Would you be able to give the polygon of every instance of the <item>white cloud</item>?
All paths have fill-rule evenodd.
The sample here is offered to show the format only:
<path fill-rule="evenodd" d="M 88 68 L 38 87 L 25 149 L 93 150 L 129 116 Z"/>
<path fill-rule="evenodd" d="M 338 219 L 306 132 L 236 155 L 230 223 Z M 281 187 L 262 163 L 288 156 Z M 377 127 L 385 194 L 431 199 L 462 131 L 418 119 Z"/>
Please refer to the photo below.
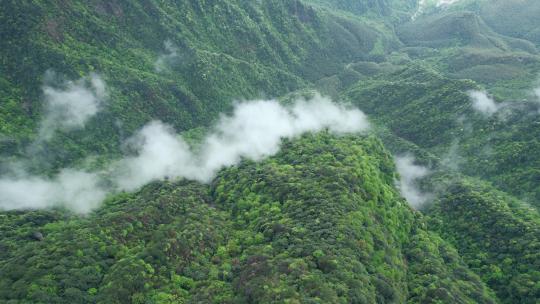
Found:
<path fill-rule="evenodd" d="M 489 97 L 485 91 L 478 91 L 469 91 L 468 94 L 472 102 L 472 106 L 474 110 L 486 116 L 491 116 L 497 112 L 501 107 L 503 105 L 499 105 L 490 97 Z"/>
<path fill-rule="evenodd" d="M 101 102 L 106 98 L 106 91 L 105 84 L 99 75 L 93 74 L 74 82 L 66 82 L 63 90 L 47 85 L 43 87 L 45 101 L 44 116 L 41 123 L 39 133 L 39 139 L 44 141 L 51 139 L 56 130 L 70 130 L 82 128 L 89 119 L 98 113 L 101 106 Z"/>
<path fill-rule="evenodd" d="M 160 54 L 154 64 L 154 67 L 155 71 L 159 73 L 164 71 L 168 68 L 175 63 L 175 61 L 179 59 L 178 48 L 169 40 L 164 41 L 164 45 L 166 53 L 162 54 Z"/>
<path fill-rule="evenodd" d="M 449 6 L 456 3 L 461 0 L 439 0 L 436 2 L 436 6 L 439 7 Z"/>
<path fill-rule="evenodd" d="M 326 129 L 337 134 L 365 131 L 370 127 L 366 117 L 360 110 L 332 103 L 329 99 L 317 96 L 310 100 L 300 100 L 289 106 L 284 106 L 273 100 L 262 100 L 238 103 L 231 115 L 221 117 L 215 127 L 197 147 L 190 147 L 183 138 L 176 134 L 172 128 L 158 121 L 154 121 L 146 125 L 127 142 L 137 152 L 113 163 L 109 169 L 101 173 L 92 173 L 69 169 L 62 170 L 57 176 L 50 178 L 29 175 L 23 170 L 11 175 L 0 178 L 0 209 L 38 209 L 56 206 L 64 206 L 81 213 L 87 212 L 97 207 L 110 190 L 106 190 L 102 185 L 110 182 L 115 190 L 133 191 L 152 181 L 168 178 L 175 179 L 183 178 L 205 182 L 210 182 L 221 168 L 237 164 L 244 158 L 257 161 L 277 153 L 283 138 L 294 138 L 306 132 L 316 132 Z"/>
<path fill-rule="evenodd" d="M 537 101 L 540 102 L 540 87 L 536 88 L 533 91 Z"/>
<path fill-rule="evenodd" d="M 428 200 L 432 198 L 431 194 L 422 192 L 418 186 L 419 181 L 430 174 L 430 170 L 425 167 L 415 164 L 415 159 L 410 155 L 406 155 L 402 156 L 395 157 L 396 168 L 400 176 L 400 179 L 397 185 L 402 195 L 414 209 L 420 208 Z"/>
<path fill-rule="evenodd" d="M 113 178 L 116 184 L 123 190 L 134 190 L 144 185 L 149 182 L 169 177 L 174 178 L 186 175 L 193 175 L 191 171 L 196 166 L 191 162 L 193 156 L 190 151 L 190 149 L 183 139 L 175 134 L 172 128 L 158 121 L 154 121 L 143 127 L 130 141 L 130 145 L 134 146 L 137 151 L 137 155 L 125 158 L 119 161 L 112 166 Z"/>
<path fill-rule="evenodd" d="M 186 178 L 208 183 L 221 168 L 237 164 L 244 158 L 256 161 L 277 153 L 282 139 L 295 137 L 307 132 L 316 132 L 327 128 L 334 133 L 343 133 L 365 131 L 369 126 L 366 116 L 360 111 L 337 105 L 322 97 L 318 96 L 309 101 L 301 100 L 289 107 L 284 107 L 274 100 L 261 100 L 237 104 L 232 116 L 222 116 L 215 128 L 202 142 L 200 146 L 191 149 L 182 138 L 175 135 L 171 128 L 159 122 L 153 122 L 144 127 L 131 141 L 136 143 L 138 154 L 120 161 L 115 166 L 117 184 L 123 189 L 133 190 L 151 181 L 166 178 Z"/>
<path fill-rule="evenodd" d="M 448 7 L 460 1 L 461 0 L 419 0 L 418 2 L 418 6 L 417 10 L 413 15 L 411 19 L 414 21 L 416 19 L 421 15 L 425 13 L 426 9 L 430 8 L 428 7 L 444 8 Z"/>
<path fill-rule="evenodd" d="M 99 180 L 98 176 L 94 174 L 70 169 L 67 169 L 60 172 L 55 178 L 51 179 L 35 176 L 4 177 L 0 178 L 0 205 L 1 209 L 9 210 L 18 209 L 40 209 L 58 206 L 63 206 L 80 213 L 86 213 L 99 205 L 105 197 L 106 193 L 99 185 Z"/>

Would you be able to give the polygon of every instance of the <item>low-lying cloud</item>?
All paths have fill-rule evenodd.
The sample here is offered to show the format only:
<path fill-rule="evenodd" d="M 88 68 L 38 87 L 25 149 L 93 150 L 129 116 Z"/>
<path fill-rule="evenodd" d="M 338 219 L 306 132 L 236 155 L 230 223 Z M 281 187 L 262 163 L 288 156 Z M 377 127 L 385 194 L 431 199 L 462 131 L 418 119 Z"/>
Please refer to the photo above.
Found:
<path fill-rule="evenodd" d="M 425 193 L 420 189 L 418 184 L 421 179 L 429 175 L 430 171 L 428 168 L 415 164 L 415 160 L 413 156 L 409 155 L 404 155 L 395 157 L 396 168 L 400 176 L 400 180 L 398 181 L 397 185 L 402 195 L 409 203 L 413 208 L 417 209 L 423 206 L 428 200 L 432 198 L 432 194 Z"/>
<path fill-rule="evenodd" d="M 451 5 L 456 3 L 461 0 L 440 0 L 436 1 L 436 6 L 438 7 L 442 7 Z"/>
<path fill-rule="evenodd" d="M 469 91 L 468 94 L 472 102 L 473 109 L 482 114 L 489 117 L 496 113 L 502 106 L 496 103 L 492 98 L 488 96 L 487 92 L 483 91 L 478 91 Z"/>
<path fill-rule="evenodd" d="M 45 103 L 44 110 L 44 116 L 41 122 L 38 136 L 40 140 L 46 141 L 52 138 L 57 130 L 71 130 L 83 128 L 87 121 L 92 117 L 97 114 L 101 107 L 102 102 L 106 97 L 106 90 L 105 83 L 98 74 L 91 74 L 90 76 L 82 78 L 76 81 L 70 81 L 63 84 L 60 89 L 49 84 L 43 86 L 44 99 Z M 51 78 L 50 74 L 45 78 Z"/>
<path fill-rule="evenodd" d="M 159 121 L 152 121 L 145 126 L 126 143 L 135 153 L 113 163 L 108 169 L 101 172 L 88 172 L 66 169 L 52 179 L 22 174 L 0 178 L 0 209 L 32 209 L 64 206 L 78 212 L 84 213 L 97 207 L 108 193 L 121 190 L 133 191 L 155 180 L 186 178 L 206 183 L 211 181 L 217 172 L 224 167 L 237 164 L 243 159 L 259 161 L 278 152 L 282 139 L 297 137 L 307 132 L 315 132 L 327 129 L 331 132 L 338 134 L 366 131 L 370 126 L 364 113 L 359 110 L 336 104 L 318 95 L 310 100 L 299 100 L 287 107 L 274 100 L 262 100 L 238 103 L 231 115 L 223 115 L 209 134 L 197 146 L 191 146 L 169 126 Z"/>
<path fill-rule="evenodd" d="M 239 163 L 242 158 L 258 161 L 278 152 L 282 139 L 296 137 L 307 132 L 316 132 L 327 128 L 334 133 L 346 133 L 364 131 L 369 125 L 366 117 L 362 111 L 334 104 L 327 99 L 318 96 L 311 100 L 300 100 L 291 106 L 283 106 L 274 100 L 263 100 L 247 102 L 237 104 L 231 116 L 222 116 L 212 132 L 197 147 L 190 147 L 183 138 L 176 135 L 171 128 L 158 121 L 151 122 L 130 140 L 138 152 L 136 156 L 125 158 L 115 165 L 115 179 L 121 189 L 133 190 L 151 181 L 166 178 L 185 178 L 208 183 L 221 168 Z"/>
<path fill-rule="evenodd" d="M 170 40 L 166 40 L 164 43 L 164 47 L 166 52 L 162 54 L 160 54 L 154 64 L 154 67 L 155 71 L 159 73 L 164 71 L 175 63 L 175 61 L 179 59 L 178 49 Z"/>
<path fill-rule="evenodd" d="M 65 169 L 52 179 L 36 176 L 31 176 L 24 174 L 17 176 L 4 177 L 0 178 L 0 209 L 8 210 L 19 209 L 40 209 L 61 206 L 68 208 L 79 213 L 85 213 L 97 207 L 106 196 L 106 191 L 99 185 L 100 181 L 97 174 L 69 169 Z"/>
<path fill-rule="evenodd" d="M 448 170 L 453 171 L 459 171 L 460 167 L 464 160 L 462 156 L 460 154 L 460 144 L 459 139 L 454 139 L 448 150 L 442 157 L 441 161 L 441 165 Z"/>
<path fill-rule="evenodd" d="M 426 11 L 426 9 L 430 7 L 445 8 L 460 1 L 461 0 L 419 0 L 418 3 L 418 7 L 416 11 L 413 15 L 411 19 L 414 21 L 416 19 Z"/>
<path fill-rule="evenodd" d="M 538 87 L 533 89 L 533 92 L 535 99 L 534 101 L 538 103 L 540 103 L 540 87 Z"/>

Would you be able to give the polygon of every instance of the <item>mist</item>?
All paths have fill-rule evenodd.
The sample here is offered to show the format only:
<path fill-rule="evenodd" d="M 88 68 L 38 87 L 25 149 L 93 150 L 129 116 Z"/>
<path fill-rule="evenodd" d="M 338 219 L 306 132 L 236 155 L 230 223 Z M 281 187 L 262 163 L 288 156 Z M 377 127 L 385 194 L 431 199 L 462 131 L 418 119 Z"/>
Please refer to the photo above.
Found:
<path fill-rule="evenodd" d="M 418 7 L 416 11 L 411 18 L 413 21 L 417 19 L 420 15 L 424 14 L 424 13 L 428 7 L 434 6 L 438 8 L 445 8 L 460 1 L 461 0 L 419 0 L 418 3 Z"/>
<path fill-rule="evenodd" d="M 460 154 L 460 143 L 459 139 L 453 139 L 452 143 L 447 152 L 443 155 L 442 154 L 441 162 L 442 166 L 447 169 L 451 171 L 459 171 L 461 165 L 464 161 L 463 157 Z"/>
<path fill-rule="evenodd" d="M 456 3 L 461 0 L 440 0 L 436 1 L 436 6 L 438 7 L 442 7 L 451 5 Z"/>
<path fill-rule="evenodd" d="M 46 76 L 46 85 L 43 86 L 44 102 L 44 116 L 40 124 L 40 128 L 38 134 L 38 141 L 46 141 L 51 139 L 57 130 L 62 130 L 66 131 L 83 128 L 87 121 L 92 117 L 97 114 L 101 107 L 102 103 L 106 97 L 106 89 L 105 84 L 99 75 L 93 74 L 75 81 L 69 81 L 64 83 L 59 87 L 52 86 L 50 79 L 54 76 L 52 72 L 48 72 Z"/>
<path fill-rule="evenodd" d="M 108 193 L 100 185 L 101 181 L 97 174 L 73 169 L 64 169 L 52 178 L 33 175 L 28 173 L 26 169 L 28 161 L 10 162 L 10 164 L 2 168 L 3 174 L 0 178 L 0 209 L 10 210 L 17 209 L 41 209 L 59 206 L 68 208 L 78 213 L 85 213 L 98 206 Z M 101 109 L 103 101 L 107 98 L 106 84 L 98 74 L 92 74 L 75 81 L 68 81 L 60 82 L 56 81 L 57 75 L 49 70 L 45 75 L 45 80 L 42 88 L 44 105 L 43 112 L 43 117 L 39 125 L 36 140 L 30 144 L 30 151 L 41 146 L 47 141 L 53 138 L 58 130 L 67 131 L 84 128 L 87 121 L 98 113 Z"/>
<path fill-rule="evenodd" d="M 36 176 L 31 176 L 24 174 L 16 176 L 5 176 L 0 179 L 0 209 L 8 210 L 21 209 L 41 209 L 53 207 L 65 207 L 79 213 L 86 213 L 97 207 L 106 196 L 106 192 L 103 188 L 99 186 L 100 180 L 96 174 L 70 169 L 65 169 L 53 178 L 48 178 Z"/>
<path fill-rule="evenodd" d="M 502 106 L 497 104 L 492 98 L 487 95 L 487 92 L 483 91 L 478 91 L 469 91 L 468 94 L 472 102 L 472 106 L 474 110 L 480 113 L 485 116 L 491 116 L 497 112 Z"/>
<path fill-rule="evenodd" d="M 114 164 L 116 174 L 114 179 L 121 190 L 134 190 L 151 181 L 167 178 L 185 178 L 205 183 L 210 182 L 221 168 L 237 164 L 243 159 L 259 161 L 278 152 L 282 139 L 298 137 L 304 133 L 321 131 L 325 129 L 337 134 L 360 132 L 368 129 L 369 123 L 363 112 L 332 103 L 329 99 L 317 96 L 308 101 L 300 99 L 290 106 L 283 106 L 274 100 L 262 100 L 238 103 L 230 116 L 223 115 L 212 130 L 198 146 L 190 147 L 183 138 L 176 135 L 172 128 L 158 121 L 151 122 L 130 140 L 131 145 L 137 152 L 136 156 L 128 157 Z"/>
<path fill-rule="evenodd" d="M 154 70 L 159 73 L 164 71 L 172 65 L 173 65 L 175 61 L 179 58 L 178 49 L 179 48 L 175 47 L 171 40 L 166 40 L 164 43 L 164 47 L 166 52 L 164 54 L 160 54 L 154 64 Z"/>
<path fill-rule="evenodd" d="M 420 209 L 427 201 L 433 197 L 431 193 L 424 193 L 419 187 L 418 182 L 423 178 L 429 175 L 430 171 L 428 168 L 415 164 L 415 158 L 409 154 L 395 157 L 396 168 L 400 176 L 400 180 L 398 181 L 397 185 L 402 195 L 414 209 Z"/>
<path fill-rule="evenodd" d="M 540 87 L 537 87 L 533 89 L 534 101 L 535 102 L 539 105 L 540 105 Z M 539 110 L 540 112 L 540 109 Z"/>
<path fill-rule="evenodd" d="M 191 146 L 169 126 L 157 120 L 148 123 L 125 143 L 133 153 L 113 163 L 101 172 L 88 172 L 72 169 L 64 169 L 57 175 L 51 178 L 30 175 L 24 172 L 0 177 L 0 209 L 38 209 L 62 206 L 79 213 L 86 213 L 98 207 L 102 200 L 109 194 L 120 191 L 134 191 L 152 181 L 184 178 L 205 183 L 210 183 L 220 169 L 237 164 L 244 159 L 259 161 L 278 152 L 283 139 L 293 139 L 307 132 L 316 132 L 324 130 L 337 134 L 363 132 L 369 129 L 369 123 L 365 114 L 360 110 L 333 103 L 328 99 L 318 95 L 309 100 L 298 100 L 287 107 L 274 100 L 260 100 L 237 103 L 230 115 L 222 115 L 212 129 L 198 145 Z"/>

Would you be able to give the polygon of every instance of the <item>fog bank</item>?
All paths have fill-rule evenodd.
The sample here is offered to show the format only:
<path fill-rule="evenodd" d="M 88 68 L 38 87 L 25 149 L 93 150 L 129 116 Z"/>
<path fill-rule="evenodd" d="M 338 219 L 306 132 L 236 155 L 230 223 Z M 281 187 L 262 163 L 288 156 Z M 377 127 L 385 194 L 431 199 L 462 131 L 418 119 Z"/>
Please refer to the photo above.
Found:
<path fill-rule="evenodd" d="M 205 183 L 210 182 L 221 168 L 237 164 L 243 159 L 257 161 L 278 153 L 282 139 L 292 139 L 308 132 L 318 132 L 326 129 L 335 134 L 362 132 L 369 128 L 369 123 L 364 113 L 357 109 L 332 103 L 329 99 L 319 96 L 309 100 L 299 100 L 285 107 L 275 100 L 260 100 L 237 103 L 231 115 L 222 115 L 214 127 L 197 146 L 192 147 L 168 125 L 156 120 L 147 124 L 125 143 L 134 153 L 114 162 L 104 172 L 88 172 L 72 169 L 62 169 L 58 175 L 51 178 L 30 175 L 23 171 L 0 178 L 0 209 L 39 209 L 57 206 L 63 206 L 80 213 L 85 213 L 97 207 L 106 195 L 118 191 L 134 191 L 150 182 L 158 180 L 184 178 Z M 99 86 L 96 85 L 94 93 L 82 94 L 90 100 L 98 95 Z M 62 96 L 66 99 L 72 99 L 72 93 L 66 94 L 55 92 L 56 96 Z"/>
<path fill-rule="evenodd" d="M 208 183 L 221 168 L 237 164 L 244 158 L 257 161 L 277 153 L 282 139 L 296 137 L 307 132 L 315 132 L 326 129 L 337 134 L 365 131 L 369 126 L 366 116 L 359 110 L 338 105 L 323 97 L 317 96 L 310 101 L 300 100 L 289 106 L 283 106 L 274 100 L 262 100 L 238 103 L 231 116 L 222 116 L 214 128 L 197 147 L 191 147 L 168 126 L 158 121 L 151 122 L 129 141 L 138 153 L 134 156 L 125 158 L 114 165 L 116 174 L 114 178 L 121 189 L 133 190 L 151 181 L 166 178 L 185 178 Z"/>

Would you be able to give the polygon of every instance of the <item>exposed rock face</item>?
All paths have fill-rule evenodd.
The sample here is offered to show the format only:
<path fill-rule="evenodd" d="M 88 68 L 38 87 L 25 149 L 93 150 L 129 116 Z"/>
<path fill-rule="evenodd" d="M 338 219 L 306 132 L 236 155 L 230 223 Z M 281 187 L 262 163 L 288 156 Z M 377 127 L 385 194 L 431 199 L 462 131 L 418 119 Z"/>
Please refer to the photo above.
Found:
<path fill-rule="evenodd" d="M 33 232 L 31 236 L 32 238 L 33 239 L 37 241 L 43 241 L 44 239 L 44 237 L 42 233 L 38 231 L 34 231 L 36 232 Z"/>

